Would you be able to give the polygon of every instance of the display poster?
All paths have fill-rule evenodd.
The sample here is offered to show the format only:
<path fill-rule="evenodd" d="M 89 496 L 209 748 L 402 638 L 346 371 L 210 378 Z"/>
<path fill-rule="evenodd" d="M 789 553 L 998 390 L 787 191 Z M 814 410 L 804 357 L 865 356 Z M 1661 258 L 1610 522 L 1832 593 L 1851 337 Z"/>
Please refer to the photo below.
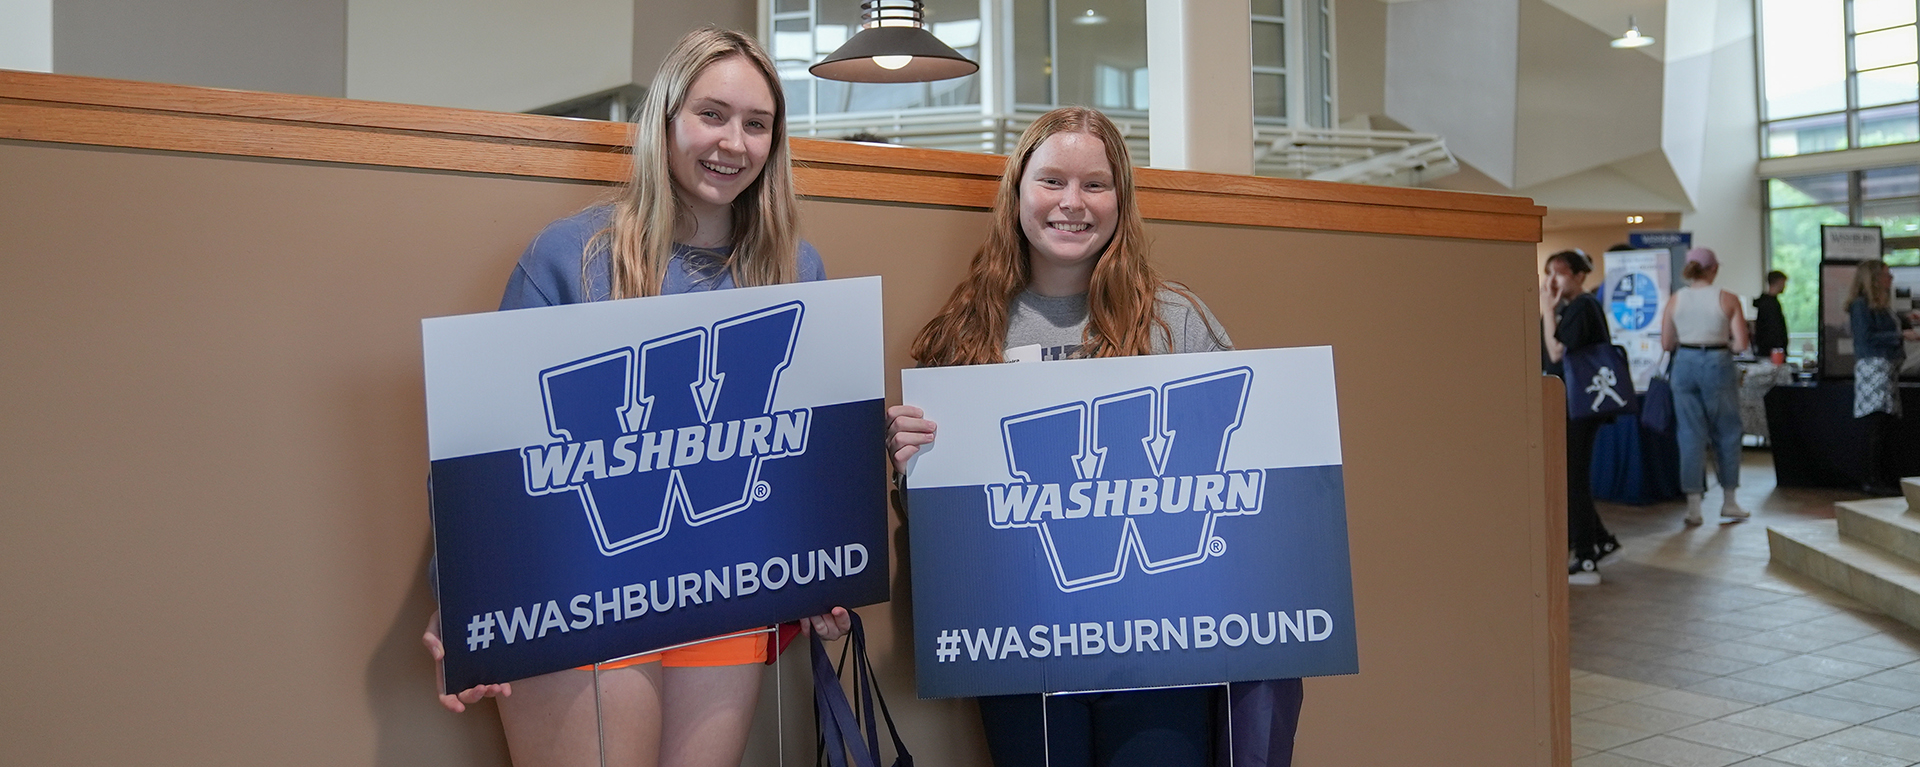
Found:
<path fill-rule="evenodd" d="M 1669 294 L 1671 281 L 1669 252 L 1665 250 L 1633 250 L 1603 253 L 1605 278 L 1601 299 L 1605 309 L 1613 342 L 1626 350 L 1636 391 L 1644 391 L 1658 370 L 1662 354 L 1660 317 Z"/>
<path fill-rule="evenodd" d="M 915 457 L 907 476 L 917 680 L 923 698 L 1104 690 L 1357 673 L 1358 667 L 1339 424 L 1331 348 L 1311 347 L 903 370 L 903 402 L 922 407 L 938 427 L 937 442 Z"/>
<path fill-rule="evenodd" d="M 1847 297 L 1857 269 L 1855 261 L 1840 262 L 1823 262 L 1820 266 L 1819 278 L 1820 304 L 1820 334 L 1819 367 L 1822 377 L 1844 378 L 1852 376 L 1853 347 Z"/>
<path fill-rule="evenodd" d="M 1670 250 L 1677 248 L 1683 251 L 1691 248 L 1691 233 L 1680 231 L 1641 231 L 1629 233 L 1629 246 L 1636 250 L 1647 250 L 1651 249 Z"/>
<path fill-rule="evenodd" d="M 875 277 L 663 296 L 432 319 L 422 322 L 433 526 L 448 691 L 532 676 L 889 598 L 880 278 Z"/>
<path fill-rule="evenodd" d="M 1877 226 L 1821 225 L 1822 244 L 1822 260 L 1860 261 L 1881 259 L 1883 230 Z"/>
<path fill-rule="evenodd" d="M 1664 250 L 1669 254 L 1668 263 L 1668 275 L 1680 275 L 1684 267 L 1686 252 L 1692 248 L 1692 232 L 1680 231 L 1641 231 L 1629 233 L 1628 244 L 1633 250 Z"/>

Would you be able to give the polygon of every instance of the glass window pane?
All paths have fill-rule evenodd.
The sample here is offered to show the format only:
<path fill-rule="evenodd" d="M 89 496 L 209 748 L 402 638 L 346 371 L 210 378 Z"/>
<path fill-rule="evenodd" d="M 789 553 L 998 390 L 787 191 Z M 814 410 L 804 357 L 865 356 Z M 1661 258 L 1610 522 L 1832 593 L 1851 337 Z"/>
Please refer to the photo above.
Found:
<path fill-rule="evenodd" d="M 1916 4 L 1910 0 L 1854 0 L 1853 6 L 1854 20 L 1854 28 L 1856 32 L 1865 32 L 1902 24 L 1910 24 L 1916 22 Z"/>
<path fill-rule="evenodd" d="M 1858 115 L 1861 146 L 1875 146 L 1920 141 L 1920 112 L 1913 103 L 1860 111 Z"/>
<path fill-rule="evenodd" d="M 1145 0 L 1074 0 L 1057 4 L 1055 65 L 1058 73 L 1058 104 L 1094 105 L 1096 101 L 1100 66 L 1126 73 L 1147 66 L 1145 11 Z M 1091 9 L 1104 21 L 1097 23 L 1076 23 Z"/>
<path fill-rule="evenodd" d="M 1256 117 L 1286 117 L 1286 75 L 1256 73 L 1252 75 L 1253 85 L 1253 112 Z"/>
<path fill-rule="evenodd" d="M 1774 209 L 1803 206 L 1821 203 L 1846 203 L 1848 199 L 1848 177 L 1846 172 L 1822 175 L 1769 179 L 1769 207 Z"/>
<path fill-rule="evenodd" d="M 804 65 L 813 63 L 813 34 L 809 28 L 810 22 L 805 19 L 778 20 L 774 23 L 773 44 L 771 53 L 776 62 L 793 62 Z"/>
<path fill-rule="evenodd" d="M 1862 204 L 1861 225 L 1878 225 L 1882 227 L 1884 238 L 1911 237 L 1920 234 L 1920 198 L 1901 199 L 1873 201 Z"/>
<path fill-rule="evenodd" d="M 1847 148 L 1848 142 L 1845 114 L 1841 113 L 1770 123 L 1767 127 L 1767 157 L 1779 157 L 1843 149 Z"/>
<path fill-rule="evenodd" d="M 786 106 L 789 117 L 811 115 L 810 91 L 811 79 L 786 78 L 784 72 L 781 84 L 786 100 Z M 807 75 L 802 69 L 799 74 L 803 78 Z"/>
<path fill-rule="evenodd" d="M 1817 289 L 1821 239 L 1820 228 L 1821 224 L 1845 224 L 1850 221 L 1844 206 L 1823 206 L 1772 211 L 1769 216 L 1771 255 L 1770 266 L 1789 275 L 1788 289 L 1780 298 L 1790 333 L 1817 333 Z"/>
<path fill-rule="evenodd" d="M 803 12 L 809 10 L 809 0 L 776 0 L 774 7 L 774 13 Z"/>
<path fill-rule="evenodd" d="M 1763 17 L 1761 26 L 1765 88 L 1765 118 L 1775 119 L 1844 110 L 1846 106 L 1846 65 L 1842 0 L 1761 0 Z"/>
<path fill-rule="evenodd" d="M 1251 25 L 1252 47 L 1252 66 L 1282 68 L 1286 66 L 1284 33 L 1285 25 L 1277 23 L 1256 22 Z"/>
<path fill-rule="evenodd" d="M 1037 105 L 1050 105 L 1054 103 L 1051 85 L 1052 61 L 1049 49 L 1050 27 L 1048 4 L 1047 0 L 1016 0 L 1011 7 L 1014 56 L 1013 69 L 1014 99 L 1016 104 Z"/>
<path fill-rule="evenodd" d="M 1860 72 L 1857 76 L 1858 106 L 1868 107 L 1915 100 L 1920 97 L 1920 72 L 1914 64 L 1904 65 Z"/>
<path fill-rule="evenodd" d="M 1893 197 L 1920 196 L 1920 166 L 1901 167 L 1869 170 L 1862 173 L 1862 199 L 1875 200 Z"/>
<path fill-rule="evenodd" d="M 1912 63 L 1916 61 L 1917 42 L 1914 27 L 1910 25 L 1871 33 L 1855 35 L 1855 70 L 1864 70 L 1900 64 Z"/>
<path fill-rule="evenodd" d="M 1285 12 L 1282 0 L 1252 0 L 1251 7 L 1251 14 L 1259 16 L 1283 17 Z"/>

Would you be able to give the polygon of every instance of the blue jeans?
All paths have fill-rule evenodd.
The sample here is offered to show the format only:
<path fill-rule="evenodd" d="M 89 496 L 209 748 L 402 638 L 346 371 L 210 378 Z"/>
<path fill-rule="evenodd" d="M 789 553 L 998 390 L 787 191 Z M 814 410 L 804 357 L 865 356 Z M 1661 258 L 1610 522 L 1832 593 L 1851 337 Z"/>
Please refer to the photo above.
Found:
<path fill-rule="evenodd" d="M 1681 348 L 1676 351 L 1670 381 L 1673 392 L 1680 460 L 1679 465 L 1682 490 L 1690 494 L 1703 492 L 1705 488 L 1705 451 L 1710 444 L 1715 453 L 1718 480 L 1723 489 L 1738 488 L 1742 432 L 1736 385 L 1736 372 L 1730 353 L 1724 349 L 1699 349 Z"/>

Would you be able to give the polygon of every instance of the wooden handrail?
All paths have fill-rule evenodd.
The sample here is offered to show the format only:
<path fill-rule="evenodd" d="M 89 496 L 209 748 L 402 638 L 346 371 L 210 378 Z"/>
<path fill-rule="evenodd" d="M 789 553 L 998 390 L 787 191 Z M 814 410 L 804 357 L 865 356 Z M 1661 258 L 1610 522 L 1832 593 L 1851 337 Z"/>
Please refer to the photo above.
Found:
<path fill-rule="evenodd" d="M 30 141 L 615 183 L 626 178 L 629 126 L 621 123 L 0 70 L 0 138 Z M 1539 242 L 1544 211 L 1526 198 L 1142 168 L 1136 175 L 1143 215 L 1153 220 L 1516 242 Z M 1006 158 L 994 155 L 796 138 L 791 141 L 798 193 L 813 198 L 924 204 L 988 209 Z"/>

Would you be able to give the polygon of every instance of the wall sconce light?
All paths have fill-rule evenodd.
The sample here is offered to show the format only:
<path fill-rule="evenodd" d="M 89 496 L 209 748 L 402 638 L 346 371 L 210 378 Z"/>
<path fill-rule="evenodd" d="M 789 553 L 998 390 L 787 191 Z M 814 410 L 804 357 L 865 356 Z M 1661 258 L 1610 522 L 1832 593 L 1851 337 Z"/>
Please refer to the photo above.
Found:
<path fill-rule="evenodd" d="M 924 28 L 924 4 L 919 0 L 862 0 L 862 29 L 826 58 L 808 70 L 817 77 L 839 81 L 877 83 L 927 82 L 965 76 L 977 72 L 980 66 L 958 53 Z"/>
<path fill-rule="evenodd" d="M 1655 38 L 1642 35 L 1637 28 L 1634 17 L 1630 14 L 1628 30 L 1622 36 L 1611 41 L 1610 46 L 1614 48 L 1636 48 L 1648 46 L 1655 44 Z"/>
<path fill-rule="evenodd" d="M 1626 217 L 1626 223 L 1631 224 L 1639 224 L 1644 222 L 1644 217 L 1639 215 L 1630 215 Z"/>

